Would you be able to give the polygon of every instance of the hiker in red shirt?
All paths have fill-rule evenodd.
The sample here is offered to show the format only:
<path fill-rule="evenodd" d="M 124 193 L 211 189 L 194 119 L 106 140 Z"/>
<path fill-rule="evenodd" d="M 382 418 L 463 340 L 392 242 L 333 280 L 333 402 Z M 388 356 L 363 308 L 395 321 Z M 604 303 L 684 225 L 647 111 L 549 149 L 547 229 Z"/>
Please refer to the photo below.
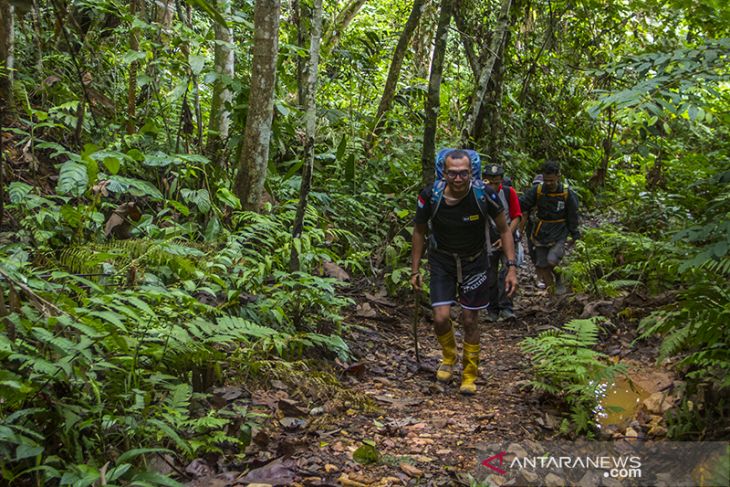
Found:
<path fill-rule="evenodd" d="M 495 224 L 490 222 L 490 265 L 488 275 L 488 294 L 489 304 L 487 308 L 487 320 L 493 322 L 499 320 L 514 320 L 515 316 L 511 297 L 505 293 L 505 278 L 507 273 L 506 258 L 503 252 L 501 238 L 497 232 Z M 496 192 L 503 206 L 510 232 L 516 241 L 516 234 L 522 215 L 518 196 L 513 187 L 503 185 L 504 168 L 497 164 L 486 165 L 483 176 L 486 184 Z"/>

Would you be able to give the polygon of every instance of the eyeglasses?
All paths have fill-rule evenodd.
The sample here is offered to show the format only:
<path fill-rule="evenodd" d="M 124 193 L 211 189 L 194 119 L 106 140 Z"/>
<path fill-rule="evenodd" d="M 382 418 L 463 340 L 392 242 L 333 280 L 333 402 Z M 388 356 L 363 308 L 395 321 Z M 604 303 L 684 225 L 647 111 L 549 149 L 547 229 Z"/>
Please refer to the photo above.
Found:
<path fill-rule="evenodd" d="M 467 179 L 469 176 L 470 172 L 467 170 L 456 171 L 454 170 L 449 170 L 445 172 L 447 178 L 450 179 L 457 179 L 455 178 L 459 177 L 462 179 Z"/>

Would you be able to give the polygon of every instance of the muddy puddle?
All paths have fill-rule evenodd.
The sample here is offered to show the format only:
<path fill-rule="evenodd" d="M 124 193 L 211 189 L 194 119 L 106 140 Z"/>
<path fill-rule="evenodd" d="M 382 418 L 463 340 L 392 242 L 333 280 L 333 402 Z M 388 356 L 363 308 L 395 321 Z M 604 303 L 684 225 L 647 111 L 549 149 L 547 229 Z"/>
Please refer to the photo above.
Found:
<path fill-rule="evenodd" d="M 641 405 L 643 401 L 649 397 L 650 393 L 628 378 L 621 376 L 611 385 L 605 385 L 605 390 L 599 403 L 600 405 L 596 414 L 598 422 L 603 429 L 610 425 L 616 425 L 620 427 L 626 426 L 632 419 Z"/>
<path fill-rule="evenodd" d="M 612 384 L 602 384 L 596 392 L 599 399 L 599 405 L 595 412 L 597 422 L 602 429 L 612 425 L 622 428 L 626 427 L 632 420 L 643 403 L 653 394 L 667 389 L 672 383 L 672 377 L 667 371 L 650 367 L 645 364 L 631 361 L 626 361 L 627 370 L 626 375 L 618 376 Z"/>

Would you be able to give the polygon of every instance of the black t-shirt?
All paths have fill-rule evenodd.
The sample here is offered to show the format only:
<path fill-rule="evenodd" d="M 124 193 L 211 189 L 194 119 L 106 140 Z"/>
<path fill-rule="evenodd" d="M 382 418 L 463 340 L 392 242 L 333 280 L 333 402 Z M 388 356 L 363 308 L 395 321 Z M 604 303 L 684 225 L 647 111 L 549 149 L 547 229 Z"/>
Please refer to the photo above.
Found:
<path fill-rule="evenodd" d="M 485 230 L 486 218 L 482 215 L 471 188 L 468 193 L 457 205 L 449 206 L 443 198 L 432 222 L 432 231 L 438 249 L 450 253 L 457 253 L 461 256 L 467 256 L 474 255 L 485 247 Z M 431 186 L 421 191 L 418 197 L 415 219 L 415 224 L 426 224 L 432 217 L 431 198 Z M 487 201 L 487 213 L 494 219 L 504 210 L 498 197 L 491 188 L 486 187 Z"/>

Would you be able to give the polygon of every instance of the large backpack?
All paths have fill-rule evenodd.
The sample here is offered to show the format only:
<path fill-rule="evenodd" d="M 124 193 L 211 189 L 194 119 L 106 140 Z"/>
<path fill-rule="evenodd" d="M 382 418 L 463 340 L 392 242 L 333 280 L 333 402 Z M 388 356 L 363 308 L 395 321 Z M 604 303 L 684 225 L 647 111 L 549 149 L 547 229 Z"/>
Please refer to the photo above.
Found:
<path fill-rule="evenodd" d="M 541 182 L 537 185 L 537 189 L 536 196 L 538 202 L 542 196 L 555 197 L 561 197 L 567 203 L 569 193 L 568 192 L 569 187 L 567 183 L 563 183 L 563 191 L 558 193 L 543 193 L 543 183 Z"/>
<path fill-rule="evenodd" d="M 483 217 L 488 219 L 487 206 L 487 199 L 485 186 L 481 176 L 482 170 L 480 156 L 476 151 L 470 150 L 463 150 L 470 157 L 471 173 L 471 185 L 476 202 Z M 439 151 L 436 157 L 435 164 L 435 179 L 431 193 L 431 218 L 433 218 L 440 206 L 446 186 L 445 172 L 445 162 L 448 155 L 456 149 L 445 148 Z"/>
<path fill-rule="evenodd" d="M 536 239 L 542 224 L 546 222 L 554 223 L 567 221 L 565 217 L 554 220 L 546 220 L 539 218 L 538 213 L 539 212 L 538 203 L 542 197 L 547 197 L 562 198 L 564 203 L 563 214 L 567 213 L 567 203 L 569 195 L 569 187 L 567 183 L 563 183 L 563 192 L 545 193 L 543 191 L 543 183 L 541 182 L 537 184 L 536 193 L 536 201 L 535 205 L 534 218 L 530 223 L 532 223 L 528 231 L 528 235 L 531 242 Z"/>
<path fill-rule="evenodd" d="M 485 185 L 481 177 L 482 171 L 480 155 L 475 150 L 462 150 L 469 156 L 471 169 L 471 185 L 472 191 L 480 212 L 487 221 L 490 219 L 487 208 L 487 194 Z M 439 151 L 436 157 L 435 164 L 435 180 L 432 187 L 430 200 L 431 204 L 431 220 L 434 218 L 443 198 L 443 194 L 446 187 L 445 170 L 445 162 L 448 155 L 456 149 L 445 148 Z M 491 240 L 489 230 L 489 225 L 485 225 L 486 250 L 490 255 L 492 251 Z M 437 248 L 433 232 L 431 232 L 430 244 L 435 249 Z M 429 230 L 432 230 L 430 222 L 429 223 Z"/>

